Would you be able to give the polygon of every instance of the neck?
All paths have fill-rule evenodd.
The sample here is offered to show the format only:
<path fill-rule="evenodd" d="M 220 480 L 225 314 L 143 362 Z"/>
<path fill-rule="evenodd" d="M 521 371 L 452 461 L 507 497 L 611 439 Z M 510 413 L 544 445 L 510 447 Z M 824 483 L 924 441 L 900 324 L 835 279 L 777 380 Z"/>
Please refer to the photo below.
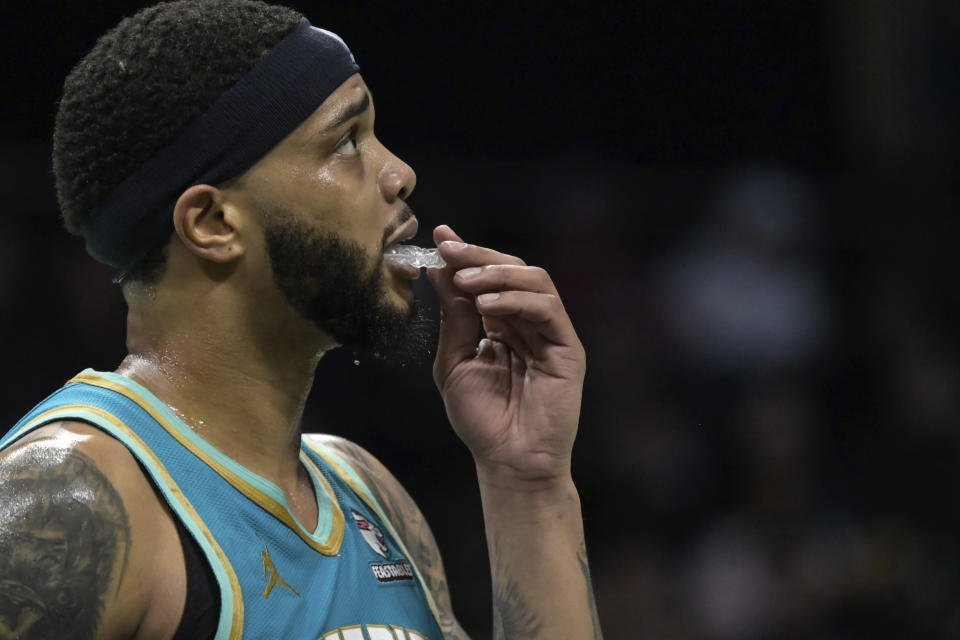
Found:
<path fill-rule="evenodd" d="M 128 355 L 116 371 L 145 386 L 176 413 L 194 431 L 228 457 L 290 492 L 305 478 L 299 462 L 303 410 L 313 382 L 316 367 L 325 350 L 333 346 L 321 333 L 298 318 L 272 328 L 263 326 L 267 320 L 261 317 L 256 323 L 241 314 L 225 314 L 215 300 L 196 301 L 184 314 L 149 314 L 132 310 L 128 317 Z"/>

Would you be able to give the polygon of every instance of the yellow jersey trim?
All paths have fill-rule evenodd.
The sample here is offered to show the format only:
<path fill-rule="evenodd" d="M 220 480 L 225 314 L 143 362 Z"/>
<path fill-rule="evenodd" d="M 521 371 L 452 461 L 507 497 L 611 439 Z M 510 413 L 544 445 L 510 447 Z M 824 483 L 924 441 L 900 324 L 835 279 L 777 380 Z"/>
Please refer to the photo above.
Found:
<path fill-rule="evenodd" d="M 92 373 L 80 373 L 67 383 L 79 382 L 108 389 L 127 397 L 143 409 L 180 443 L 214 470 L 244 495 L 283 523 L 295 533 L 310 547 L 323 555 L 334 556 L 338 553 L 344 536 L 345 520 L 332 488 L 320 472 L 316 473 L 322 487 L 329 497 L 333 520 L 330 535 L 324 543 L 312 538 L 296 520 L 285 506 L 258 489 L 220 462 L 210 456 L 182 433 L 176 426 L 172 424 L 147 401 L 131 389 Z"/>
<path fill-rule="evenodd" d="M 387 527 L 405 555 L 409 560 L 417 576 L 426 597 L 428 605 L 437 623 L 438 627 L 442 630 L 439 613 L 432 594 L 413 557 L 409 552 L 404 541 L 397 532 L 389 519 L 366 487 L 358 483 L 351 473 L 342 467 L 348 463 L 339 456 L 328 451 L 321 445 L 315 442 L 309 437 L 303 437 L 302 441 L 313 451 L 323 459 L 338 476 L 342 478 L 367 505 L 376 512 Z"/>
<path fill-rule="evenodd" d="M 106 421 L 140 446 L 142 451 L 149 456 L 154 467 L 161 475 L 170 493 L 180 504 L 184 510 L 200 529 L 225 570 L 230 583 L 233 609 L 232 623 L 229 635 L 229 640 L 241 640 L 244 620 L 244 610 L 242 592 L 237 576 L 230 562 L 203 520 L 156 455 L 136 433 L 110 413 L 96 406 L 83 404 L 68 404 L 48 410 L 36 416 L 20 428 L 11 440 L 11 444 L 27 431 L 39 424 L 49 423 L 56 419 L 57 414 L 62 414 L 64 420 L 82 420 L 74 415 L 77 411 L 90 413 Z"/>

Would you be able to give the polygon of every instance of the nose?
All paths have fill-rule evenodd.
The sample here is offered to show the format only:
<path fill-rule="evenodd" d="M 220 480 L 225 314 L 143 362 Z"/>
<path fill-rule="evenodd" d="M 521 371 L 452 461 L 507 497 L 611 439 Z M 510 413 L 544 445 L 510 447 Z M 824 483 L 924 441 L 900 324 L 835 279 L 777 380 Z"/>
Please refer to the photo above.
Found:
<path fill-rule="evenodd" d="M 413 169 L 399 158 L 385 149 L 387 156 L 386 161 L 378 176 L 380 190 L 389 203 L 396 199 L 405 200 L 410 196 L 416 185 L 416 175 Z"/>

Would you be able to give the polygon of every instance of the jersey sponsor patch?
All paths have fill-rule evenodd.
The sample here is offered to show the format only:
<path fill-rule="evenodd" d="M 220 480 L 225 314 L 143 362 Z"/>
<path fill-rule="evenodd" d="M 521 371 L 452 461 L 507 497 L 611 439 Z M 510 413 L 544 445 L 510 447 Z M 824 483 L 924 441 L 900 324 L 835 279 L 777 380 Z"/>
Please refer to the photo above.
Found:
<path fill-rule="evenodd" d="M 351 510 L 356 525 L 360 531 L 363 538 L 376 553 L 384 558 L 389 558 L 389 552 L 383 531 L 363 516 L 355 511 Z"/>
<path fill-rule="evenodd" d="M 403 561 L 395 561 L 397 562 L 379 563 L 370 563 L 373 574 L 380 583 L 391 583 L 407 581 L 412 581 L 414 577 L 413 571 L 409 562 Z"/>

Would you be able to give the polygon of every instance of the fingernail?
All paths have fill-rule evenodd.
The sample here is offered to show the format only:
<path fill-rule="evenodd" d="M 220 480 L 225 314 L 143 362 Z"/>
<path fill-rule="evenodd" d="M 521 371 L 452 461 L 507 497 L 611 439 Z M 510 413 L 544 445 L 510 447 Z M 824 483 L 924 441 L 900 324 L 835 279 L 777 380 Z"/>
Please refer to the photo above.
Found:
<path fill-rule="evenodd" d="M 500 297 L 500 293 L 486 293 L 478 296 L 477 295 L 477 299 L 480 304 L 486 304 L 492 302 L 496 300 Z"/>
<path fill-rule="evenodd" d="M 473 277 L 480 273 L 483 270 L 479 267 L 473 267 L 467 268 L 458 271 L 456 275 L 462 279 L 468 279 Z"/>
<path fill-rule="evenodd" d="M 457 241 L 445 241 L 440 244 L 448 245 L 447 246 L 453 249 L 464 249 L 467 245 L 466 243 Z"/>

